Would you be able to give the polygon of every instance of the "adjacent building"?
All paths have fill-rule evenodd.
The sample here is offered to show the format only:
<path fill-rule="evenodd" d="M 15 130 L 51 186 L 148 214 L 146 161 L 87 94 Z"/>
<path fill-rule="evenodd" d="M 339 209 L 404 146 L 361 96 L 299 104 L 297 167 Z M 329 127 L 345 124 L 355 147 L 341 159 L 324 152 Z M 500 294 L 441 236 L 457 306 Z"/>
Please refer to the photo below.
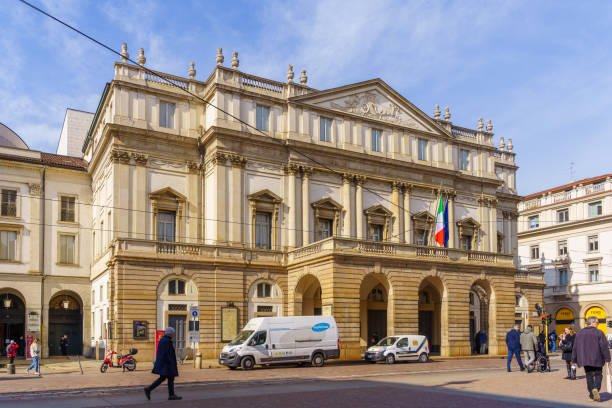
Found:
<path fill-rule="evenodd" d="M 567 326 L 583 327 L 586 318 L 593 315 L 600 319 L 600 329 L 607 333 L 608 322 L 612 322 L 612 241 L 612 173 L 582 180 L 526 196 L 519 205 L 519 256 L 522 273 L 543 272 L 546 285 L 544 293 L 545 312 L 552 315 L 557 333 L 561 332 Z"/>
<path fill-rule="evenodd" d="M 491 123 L 478 119 L 476 130 L 454 125 L 448 108 L 435 108 L 431 118 L 379 78 L 325 90 L 310 88 L 305 70 L 297 79 L 290 65 L 285 83 L 240 72 L 237 52 L 227 68 L 220 48 L 213 72 L 198 80 L 193 62 L 184 78 L 146 70 L 143 52 L 135 66 L 124 61 L 114 64 L 114 77 L 105 87 L 81 149 L 86 170 L 78 169 L 91 190 L 88 197 L 78 197 L 80 216 L 79 266 L 88 277 L 87 295 L 82 295 L 86 346 L 106 345 L 115 349 L 138 348 L 142 359 L 152 358 L 156 332 L 170 325 L 178 329 L 175 341 L 179 356 L 199 348 L 206 358 L 216 358 L 221 347 L 234 337 L 247 320 L 256 316 L 332 314 L 339 324 L 342 358 L 358 358 L 373 338 L 398 333 L 423 333 L 429 337 L 433 350 L 444 355 L 471 355 L 475 332 L 488 332 L 490 354 L 505 353 L 505 334 L 515 321 L 527 324 L 536 303 L 542 303 L 543 279 L 537 272 L 527 274 L 517 271 L 517 225 L 516 162 L 511 140 L 494 145 Z M 437 202 L 449 200 L 449 248 L 439 248 L 433 240 Z M 199 331 L 188 337 L 192 308 L 199 307 Z"/>

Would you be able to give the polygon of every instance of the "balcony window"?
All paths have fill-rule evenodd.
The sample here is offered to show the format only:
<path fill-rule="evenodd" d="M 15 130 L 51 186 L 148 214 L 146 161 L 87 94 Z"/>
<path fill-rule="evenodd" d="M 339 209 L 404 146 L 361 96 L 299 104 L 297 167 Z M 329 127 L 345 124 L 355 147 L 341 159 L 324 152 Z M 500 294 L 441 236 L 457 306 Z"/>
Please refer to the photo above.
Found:
<path fill-rule="evenodd" d="M 473 236 L 469 235 L 463 235 L 460 237 L 461 249 L 468 251 L 472 250 Z"/>
<path fill-rule="evenodd" d="M 332 120 L 330 119 L 324 118 L 320 118 L 320 141 L 327 142 L 331 142 L 331 136 Z"/>
<path fill-rule="evenodd" d="M 255 247 L 263 249 L 271 249 L 271 213 L 257 212 L 255 219 Z"/>
<path fill-rule="evenodd" d="M 429 231 L 426 229 L 416 229 L 415 232 L 415 241 L 416 245 L 427 246 L 428 244 Z"/>
<path fill-rule="evenodd" d="M 539 215 L 535 215 L 528 218 L 529 222 L 529 227 L 530 229 L 539 228 Z"/>
<path fill-rule="evenodd" d="M 260 298 L 270 298 L 271 296 L 271 285 L 268 283 L 259 283 L 257 286 L 257 297 Z"/>
<path fill-rule="evenodd" d="M 60 221 L 67 222 L 75 222 L 75 197 L 63 196 L 62 195 L 61 199 Z"/>
<path fill-rule="evenodd" d="M 602 201 L 597 201 L 599 202 L 590 203 L 589 206 L 589 217 L 593 217 L 602 215 L 603 212 Z"/>
<path fill-rule="evenodd" d="M 559 223 L 563 223 L 569 221 L 569 210 L 567 209 L 557 210 L 557 222 Z"/>
<path fill-rule="evenodd" d="M 589 274 L 589 281 L 592 282 L 598 282 L 599 280 L 599 265 L 590 265 L 588 266 Z"/>
<path fill-rule="evenodd" d="M 561 240 L 559 241 L 558 242 L 558 255 L 561 256 L 566 256 L 568 253 L 567 240 Z"/>
<path fill-rule="evenodd" d="M 174 127 L 174 122 L 175 104 L 166 102 L 160 102 L 159 121 L 159 126 L 161 127 L 173 129 Z"/>
<path fill-rule="evenodd" d="M 331 236 L 332 236 L 333 226 L 333 220 L 329 219 L 327 219 L 321 218 L 323 219 L 318 219 L 317 226 L 317 231 L 316 241 L 320 240 L 325 239 Z"/>
<path fill-rule="evenodd" d="M 461 149 L 460 152 L 460 170 L 468 170 L 469 168 L 469 151 L 467 150 Z"/>
<path fill-rule="evenodd" d="M 60 245 L 60 250 L 59 263 L 66 264 L 75 264 L 75 236 L 73 235 L 62 234 L 59 239 Z"/>
<path fill-rule="evenodd" d="M 8 260 L 12 261 L 16 260 L 17 246 L 17 231 L 0 231 L 0 260 Z"/>
<path fill-rule="evenodd" d="M 530 247 L 530 255 L 532 260 L 536 260 L 540 258 L 540 255 L 539 246 L 537 245 Z"/>
<path fill-rule="evenodd" d="M 568 283 L 568 272 L 566 268 L 562 268 L 558 270 L 558 281 L 560 286 L 566 286 Z"/>
<path fill-rule="evenodd" d="M 1 216 L 16 217 L 17 215 L 16 207 L 17 195 L 17 191 L 15 190 L 1 189 L 1 197 L 0 214 Z"/>
<path fill-rule="evenodd" d="M 428 147 L 428 141 L 424 139 L 418 139 L 418 159 L 423 161 L 427 161 L 428 157 L 427 153 Z"/>
<path fill-rule="evenodd" d="M 269 120 L 270 108 L 266 106 L 258 105 L 256 107 L 256 127 L 258 130 L 267 131 L 269 130 Z"/>
<path fill-rule="evenodd" d="M 373 241 L 383 241 L 384 230 L 384 226 L 379 224 L 370 224 L 369 227 L 369 239 Z"/>
<path fill-rule="evenodd" d="M 591 252 L 597 252 L 599 249 L 598 235 L 588 236 L 588 251 Z"/>
<path fill-rule="evenodd" d="M 378 152 L 382 152 L 382 131 L 377 129 L 372 129 L 371 133 L 372 151 Z"/>
<path fill-rule="evenodd" d="M 185 293 L 185 281 L 179 279 L 175 279 L 170 281 L 169 280 L 168 289 L 168 294 L 171 295 L 184 295 Z"/>
<path fill-rule="evenodd" d="M 176 229 L 176 213 L 173 211 L 159 211 L 157 215 L 157 219 L 158 223 L 157 228 L 157 239 L 160 241 L 170 242 L 174 242 L 176 239 L 175 233 Z"/>

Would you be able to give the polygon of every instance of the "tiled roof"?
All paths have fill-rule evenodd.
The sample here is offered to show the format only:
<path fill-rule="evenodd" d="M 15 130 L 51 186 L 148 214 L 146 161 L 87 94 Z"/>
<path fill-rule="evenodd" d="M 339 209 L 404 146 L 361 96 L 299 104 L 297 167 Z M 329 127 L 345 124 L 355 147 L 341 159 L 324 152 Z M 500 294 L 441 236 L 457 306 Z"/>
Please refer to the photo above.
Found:
<path fill-rule="evenodd" d="M 542 191 L 525 196 L 522 200 L 527 200 L 541 196 L 545 194 L 552 193 L 560 192 L 581 184 L 585 185 L 586 184 L 590 184 L 599 181 L 604 180 L 609 177 L 612 177 L 612 174 L 607 174 L 595 177 L 588 178 L 567 184 Z"/>
<path fill-rule="evenodd" d="M 41 157 L 43 164 L 57 167 L 74 168 L 72 169 L 86 170 L 87 166 L 87 162 L 80 158 L 68 156 L 46 153 L 41 152 Z"/>

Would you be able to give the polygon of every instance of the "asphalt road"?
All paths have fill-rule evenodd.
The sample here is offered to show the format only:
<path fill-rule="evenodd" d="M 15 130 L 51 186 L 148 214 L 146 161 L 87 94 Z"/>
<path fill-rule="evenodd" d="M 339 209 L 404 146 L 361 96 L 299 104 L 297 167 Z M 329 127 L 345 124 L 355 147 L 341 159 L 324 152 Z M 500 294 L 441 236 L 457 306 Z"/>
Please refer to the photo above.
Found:
<path fill-rule="evenodd" d="M 296 368 L 284 367 L 254 370 L 248 373 L 248 379 L 236 380 L 241 371 L 230 372 L 222 369 L 214 371 L 216 378 L 196 382 L 177 384 L 176 392 L 183 397 L 183 401 L 168 401 L 165 383 L 154 391 L 150 402 L 146 400 L 141 385 L 79 389 L 35 391 L 24 393 L 10 392 L 0 395 L 0 407 L 32 408 L 111 407 L 210 407 L 214 408 L 259 407 L 451 407 L 556 407 L 588 406 L 594 404 L 586 400 L 586 387 L 584 379 L 573 381 L 563 380 L 562 361 L 553 359 L 553 372 L 528 374 L 519 372 L 506 373 L 504 360 L 479 360 L 424 364 L 407 363 L 390 366 L 380 364 L 375 366 L 368 365 L 332 366 L 321 368 Z M 612 396 L 603 392 L 604 406 L 612 406 Z"/>

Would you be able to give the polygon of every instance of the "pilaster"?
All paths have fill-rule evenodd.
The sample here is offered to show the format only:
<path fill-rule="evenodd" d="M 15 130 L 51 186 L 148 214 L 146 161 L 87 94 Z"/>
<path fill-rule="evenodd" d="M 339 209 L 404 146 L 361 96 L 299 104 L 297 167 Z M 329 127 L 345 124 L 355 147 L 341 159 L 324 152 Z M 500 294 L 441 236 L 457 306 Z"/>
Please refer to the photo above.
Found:
<path fill-rule="evenodd" d="M 295 174 L 298 168 L 293 164 L 289 164 L 286 169 L 288 178 L 287 216 L 288 221 L 287 225 L 288 241 L 288 247 L 291 249 L 296 247 L 296 236 L 297 238 L 296 219 L 296 181 Z"/>
<path fill-rule="evenodd" d="M 311 168 L 303 167 L 302 170 L 302 233 L 303 235 L 302 246 L 307 246 L 310 242 L 310 204 L 309 206 L 310 200 L 309 195 L 310 185 L 309 181 L 312 170 Z"/>
<path fill-rule="evenodd" d="M 148 162 L 148 156 L 144 154 L 132 153 L 132 157 L 134 161 L 135 165 L 131 167 L 133 183 L 133 188 L 131 189 L 132 199 L 133 213 L 131 218 L 132 222 L 132 230 L 131 237 L 138 239 L 147 239 L 147 233 L 146 228 L 147 224 L 146 220 L 147 214 L 147 193 L 146 188 L 147 184 L 146 179 L 146 166 Z M 155 237 L 149 237 L 152 239 Z"/>
<path fill-rule="evenodd" d="M 357 175 L 355 177 L 356 191 L 355 195 L 356 195 L 355 203 L 356 211 L 355 209 L 356 217 L 356 239 L 364 239 L 364 232 L 363 221 L 364 217 L 363 206 L 363 184 L 366 178 L 365 176 Z"/>
<path fill-rule="evenodd" d="M 342 204 L 344 212 L 343 223 L 342 231 L 340 235 L 343 237 L 351 237 L 351 220 L 352 216 L 351 211 L 351 185 L 352 175 L 345 173 L 342 177 L 343 184 L 342 185 Z"/>
<path fill-rule="evenodd" d="M 404 229 L 403 238 L 403 242 L 410 244 L 412 243 L 412 229 L 410 203 L 410 196 L 412 185 L 407 183 L 403 184 L 403 194 L 404 192 L 403 201 L 403 231 Z"/>
<path fill-rule="evenodd" d="M 400 226 L 402 222 L 403 214 L 400 210 L 400 193 L 401 183 L 395 180 L 392 184 L 392 206 L 393 219 L 391 241 L 394 242 L 400 242 Z"/>

